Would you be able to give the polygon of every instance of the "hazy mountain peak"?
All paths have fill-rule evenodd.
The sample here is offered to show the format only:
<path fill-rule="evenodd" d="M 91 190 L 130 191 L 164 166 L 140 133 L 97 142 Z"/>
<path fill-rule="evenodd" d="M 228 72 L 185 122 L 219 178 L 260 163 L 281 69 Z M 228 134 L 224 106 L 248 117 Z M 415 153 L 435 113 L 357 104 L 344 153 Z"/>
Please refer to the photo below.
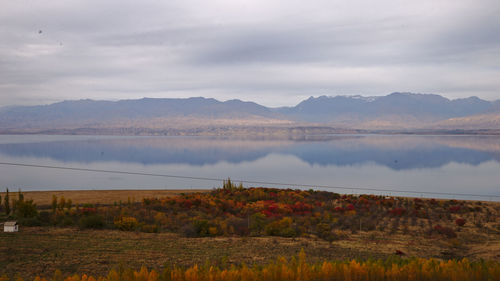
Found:
<path fill-rule="evenodd" d="M 412 123 L 424 123 L 450 118 L 459 117 L 483 113 L 493 109 L 493 103 L 473 97 L 467 99 L 455 100 L 451 100 L 436 94 L 424 94 L 404 92 L 395 92 L 385 96 L 367 97 L 359 95 L 326 97 L 328 96 L 311 97 L 303 101 L 296 106 L 288 109 L 287 113 L 296 120 L 300 120 L 312 122 L 338 122 L 343 119 L 346 123 L 370 121 L 374 124 L 390 124 L 397 120 L 398 123 L 404 123 L 404 120 L 411 120 Z"/>
<path fill-rule="evenodd" d="M 234 99 L 222 102 L 212 98 L 197 97 L 185 98 L 146 98 L 134 100 L 102 101 L 87 99 L 60 102 L 48 105 L 36 106 L 9 107 L 0 109 L 0 129 L 15 128 L 38 128 L 43 129 L 93 127 L 104 128 L 116 126 L 132 127 L 151 126 L 153 121 L 162 126 L 177 123 L 179 119 L 200 120 L 204 126 L 210 126 L 210 120 L 230 120 L 228 124 L 237 120 L 269 120 L 290 123 L 290 120 L 300 122 L 326 123 L 335 126 L 355 128 L 417 128 L 454 118 L 460 118 L 453 122 L 467 122 L 472 119 L 462 118 L 475 115 L 496 114 L 500 109 L 500 101 L 491 102 L 475 97 L 451 100 L 435 94 L 418 94 L 402 92 L 395 92 L 385 96 L 367 97 L 359 95 L 343 96 L 312 96 L 293 107 L 271 109 L 253 102 Z M 487 117 L 474 119 L 476 123 L 483 122 Z"/>
<path fill-rule="evenodd" d="M 449 99 L 440 95 L 434 94 L 411 93 L 409 93 L 411 92 L 394 92 L 385 97 L 392 98 L 396 98 L 394 97 L 401 98 L 405 98 L 418 100 L 435 101 L 450 101 Z"/>
<path fill-rule="evenodd" d="M 226 101 L 223 103 L 234 104 L 253 104 L 258 105 L 254 102 L 248 101 L 243 101 L 239 99 L 231 99 Z"/>
<path fill-rule="evenodd" d="M 364 101 L 367 102 L 372 102 L 379 98 L 378 96 L 371 96 L 353 95 L 343 95 L 345 96 L 340 96 L 343 97 L 358 100 Z"/>
<path fill-rule="evenodd" d="M 472 96 L 467 98 L 462 98 L 462 100 L 482 100 L 476 96 Z"/>
<path fill-rule="evenodd" d="M 302 101 L 304 102 L 319 101 L 325 101 L 337 99 L 347 99 L 358 100 L 367 102 L 371 102 L 381 97 L 376 96 L 372 96 L 352 95 L 338 95 L 332 96 L 322 95 L 317 97 L 311 96 L 306 100 Z"/>

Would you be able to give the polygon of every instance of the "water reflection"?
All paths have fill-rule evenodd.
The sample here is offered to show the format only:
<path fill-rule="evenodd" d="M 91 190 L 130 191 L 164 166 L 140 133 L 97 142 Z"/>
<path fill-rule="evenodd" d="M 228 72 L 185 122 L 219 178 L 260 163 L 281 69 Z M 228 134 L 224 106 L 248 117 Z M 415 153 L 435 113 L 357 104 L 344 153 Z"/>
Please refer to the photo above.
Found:
<path fill-rule="evenodd" d="M 183 137 L 134 137 L 94 138 L 70 140 L 66 139 L 58 140 L 52 136 L 50 141 L 34 139 L 30 142 L 25 139 L 21 142 L 3 140 L 0 144 L 0 154 L 15 158 L 43 158 L 63 162 L 71 162 L 87 164 L 105 162 L 137 163 L 145 165 L 168 164 L 185 164 L 195 166 L 211 165 L 222 162 L 234 163 L 253 162 L 274 153 L 294 156 L 310 165 L 329 166 L 344 166 L 374 163 L 395 170 L 402 170 L 441 167 L 450 163 L 460 163 L 476 165 L 490 161 L 500 162 L 500 138 L 490 136 L 332 136 L 310 137 L 296 140 L 245 140 L 217 138 Z"/>

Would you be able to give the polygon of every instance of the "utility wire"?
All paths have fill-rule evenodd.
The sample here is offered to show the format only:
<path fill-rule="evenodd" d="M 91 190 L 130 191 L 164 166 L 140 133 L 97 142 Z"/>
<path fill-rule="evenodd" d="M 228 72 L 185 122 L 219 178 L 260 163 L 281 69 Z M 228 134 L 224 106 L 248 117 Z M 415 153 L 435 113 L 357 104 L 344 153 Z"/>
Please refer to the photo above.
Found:
<path fill-rule="evenodd" d="M 356 187 L 336 186 L 324 185 L 302 184 L 294 183 L 276 182 L 258 181 L 239 179 L 232 179 L 232 181 L 249 184 L 276 185 L 281 186 L 302 187 L 349 190 L 366 191 L 389 192 L 401 193 L 416 194 L 441 195 L 471 197 L 481 197 L 500 198 L 500 195 L 484 195 L 478 194 L 458 193 L 436 192 L 426 191 L 404 190 L 393 189 L 373 188 Z M 187 176 L 168 174 L 162 174 L 139 172 L 135 172 L 114 170 L 94 169 L 70 167 L 43 165 L 20 163 L 4 162 L 0 162 L 0 165 L 10 166 L 27 167 L 52 169 L 89 172 L 134 175 L 155 177 L 176 178 L 180 179 L 201 180 L 221 182 L 226 179 L 217 178 L 203 177 Z"/>

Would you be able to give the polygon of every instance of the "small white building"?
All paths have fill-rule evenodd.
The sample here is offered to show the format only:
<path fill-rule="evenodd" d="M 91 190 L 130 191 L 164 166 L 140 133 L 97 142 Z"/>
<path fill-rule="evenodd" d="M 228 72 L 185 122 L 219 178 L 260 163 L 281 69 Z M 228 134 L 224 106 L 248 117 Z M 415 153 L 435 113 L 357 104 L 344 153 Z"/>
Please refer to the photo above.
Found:
<path fill-rule="evenodd" d="M 18 223 L 15 221 L 8 221 L 4 223 L 4 232 L 18 232 Z"/>

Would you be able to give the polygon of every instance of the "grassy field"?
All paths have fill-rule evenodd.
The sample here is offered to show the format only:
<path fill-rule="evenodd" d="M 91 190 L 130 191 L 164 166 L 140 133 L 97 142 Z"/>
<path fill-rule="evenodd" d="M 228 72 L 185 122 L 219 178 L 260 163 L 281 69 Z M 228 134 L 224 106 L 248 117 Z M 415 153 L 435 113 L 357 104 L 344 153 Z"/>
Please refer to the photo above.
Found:
<path fill-rule="evenodd" d="M 37 275 L 50 276 L 58 268 L 64 273 L 89 273 L 93 275 L 102 275 L 117 266 L 139 269 L 143 264 L 151 268 L 160 269 L 166 265 L 189 266 L 206 263 L 226 267 L 231 264 L 265 264 L 275 260 L 280 256 L 288 258 L 297 254 L 304 248 L 309 262 L 338 259 L 351 259 L 386 258 L 398 252 L 407 257 L 439 258 L 445 259 L 466 257 L 471 260 L 482 259 L 500 261 L 500 225 L 495 218 L 479 227 L 470 222 L 460 229 L 459 238 L 445 239 L 440 236 L 411 235 L 418 230 L 390 232 L 389 227 L 384 231 L 375 230 L 350 232 L 346 230 L 344 238 L 329 242 L 312 235 L 292 238 L 278 237 L 250 237 L 226 236 L 195 238 L 189 238 L 172 233 L 146 233 L 134 231 L 104 230 L 83 230 L 76 227 L 24 227 L 17 233 L 0 233 L 0 274 L 32 278 Z M 145 198 L 173 196 L 183 193 L 195 192 L 192 190 L 158 190 L 133 191 L 127 190 L 99 191 L 63 191 L 29 192 L 24 193 L 26 199 L 34 199 L 38 205 L 49 205 L 53 195 L 70 198 L 76 203 L 89 203 L 112 204 L 121 200 L 125 202 L 130 198 L 137 202 Z M 482 209 L 494 211 L 500 209 L 500 202 L 481 202 Z M 394 218 L 384 216 L 387 225 L 391 225 Z"/>
<path fill-rule="evenodd" d="M 451 255 L 467 257 L 472 260 L 480 258 L 491 260 L 500 260 L 500 240 L 481 241 L 471 246 L 460 246 L 448 241 L 425 239 L 418 239 L 408 236 L 400 235 L 384 238 L 384 233 L 359 233 L 346 240 L 330 242 L 312 238 L 246 237 L 188 238 L 168 233 L 155 234 L 109 230 L 79 230 L 75 228 L 25 227 L 18 233 L 0 233 L 0 273 L 12 276 L 19 274 L 25 278 L 31 278 L 36 275 L 50 275 L 58 268 L 64 273 L 89 273 L 93 275 L 103 275 L 116 266 L 122 266 L 139 269 L 143 264 L 151 268 L 160 269 L 166 265 L 188 266 L 208 263 L 224 267 L 233 264 L 264 264 L 275 260 L 278 256 L 289 257 L 298 254 L 303 248 L 310 262 L 326 260 L 354 258 L 364 259 L 371 258 L 385 258 L 400 250 L 410 256 L 447 258 Z"/>
<path fill-rule="evenodd" d="M 63 197 L 72 199 L 74 204 L 81 204 L 85 203 L 94 204 L 112 204 L 121 201 L 126 203 L 129 199 L 134 202 L 139 202 L 144 198 L 151 198 L 175 196 L 184 193 L 202 192 L 208 190 L 201 190 L 191 189 L 189 190 L 71 190 L 49 191 L 33 191 L 23 192 L 26 199 L 33 199 L 36 204 L 40 206 L 46 206 L 51 204 L 52 198 L 54 195 L 59 198 Z M 17 190 L 11 190 L 11 195 L 16 196 Z M 6 192 L 0 192 L 0 196 L 4 197 Z"/>

